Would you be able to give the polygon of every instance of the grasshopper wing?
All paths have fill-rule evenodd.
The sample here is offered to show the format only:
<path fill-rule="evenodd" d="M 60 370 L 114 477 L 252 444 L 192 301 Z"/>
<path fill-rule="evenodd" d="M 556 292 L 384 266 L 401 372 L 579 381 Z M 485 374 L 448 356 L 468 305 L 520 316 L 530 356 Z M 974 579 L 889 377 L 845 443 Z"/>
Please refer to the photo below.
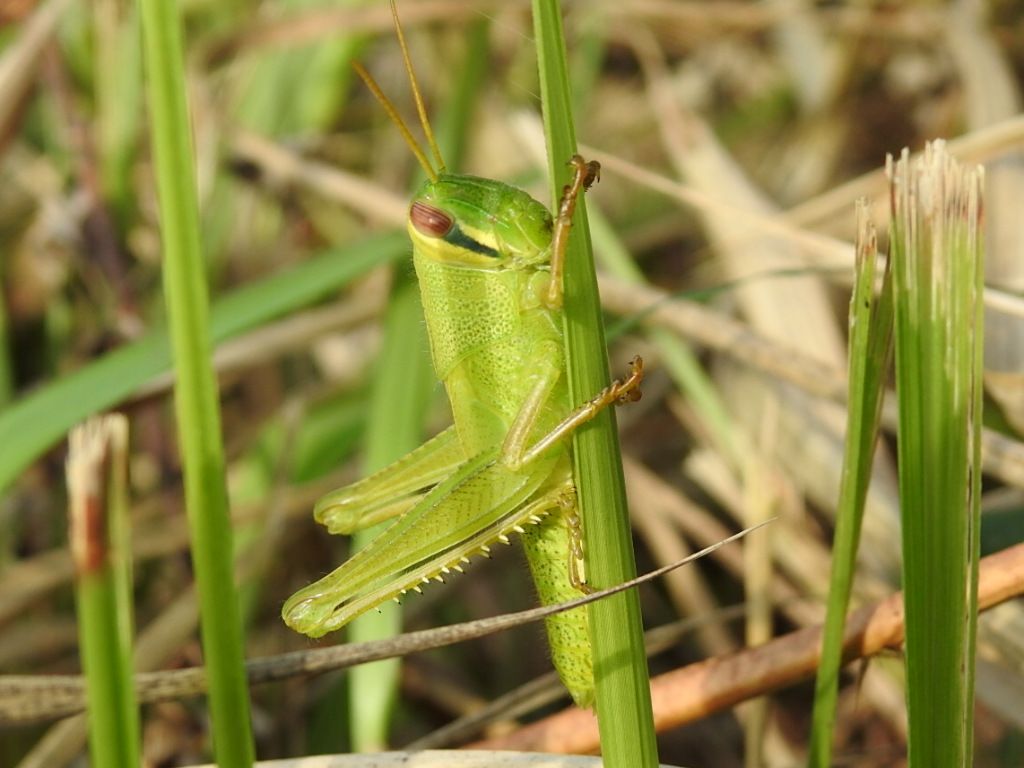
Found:
<path fill-rule="evenodd" d="M 460 566 L 472 553 L 486 553 L 489 544 L 528 523 L 534 511 L 528 503 L 550 476 L 561 457 L 557 455 L 542 458 L 516 471 L 497 461 L 501 448 L 496 447 L 464 462 L 457 471 L 440 483 L 368 545 L 332 573 L 294 594 L 285 604 L 281 613 L 286 623 L 294 629 L 315 638 L 340 628 L 359 614 Z"/>

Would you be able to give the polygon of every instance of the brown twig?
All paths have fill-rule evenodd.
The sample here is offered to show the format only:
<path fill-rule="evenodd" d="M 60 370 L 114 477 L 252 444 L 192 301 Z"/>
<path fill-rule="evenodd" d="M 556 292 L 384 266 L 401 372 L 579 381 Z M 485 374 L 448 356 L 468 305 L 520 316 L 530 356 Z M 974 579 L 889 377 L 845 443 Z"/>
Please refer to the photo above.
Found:
<path fill-rule="evenodd" d="M 687 723 L 755 697 L 811 677 L 818 665 L 822 630 L 817 626 L 792 632 L 760 646 L 696 663 L 656 677 L 651 681 L 656 730 L 662 731 Z M 599 747 L 597 724 L 592 712 L 571 708 L 532 724 L 504 737 L 484 740 L 468 746 L 472 749 L 483 749 L 581 753 L 595 752 Z M 848 619 L 844 639 L 844 657 L 847 661 L 876 654 L 885 649 L 899 647 L 903 640 L 904 625 L 902 593 L 897 593 L 883 601 L 856 611 Z M 1024 543 L 983 558 L 981 562 L 979 589 L 979 610 L 988 609 L 1024 593 Z"/>

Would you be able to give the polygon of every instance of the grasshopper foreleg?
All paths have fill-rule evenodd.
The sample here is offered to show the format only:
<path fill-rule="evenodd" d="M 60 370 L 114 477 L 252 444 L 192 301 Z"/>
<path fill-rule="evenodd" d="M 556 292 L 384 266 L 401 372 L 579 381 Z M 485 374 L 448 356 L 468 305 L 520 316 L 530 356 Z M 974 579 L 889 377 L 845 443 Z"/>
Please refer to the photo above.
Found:
<path fill-rule="evenodd" d="M 638 356 L 631 361 L 630 375 L 624 380 L 617 380 L 593 398 L 572 412 L 549 432 L 542 437 L 522 454 L 519 462 L 525 465 L 545 452 L 553 445 L 567 438 L 581 426 L 592 419 L 605 408 L 617 403 L 635 402 L 642 395 L 639 388 L 643 377 L 643 360 Z"/>
<path fill-rule="evenodd" d="M 550 269 L 550 281 L 545 302 L 550 309 L 561 308 L 563 301 L 563 278 L 565 258 L 572 221 L 579 195 L 600 179 L 600 165 L 595 161 L 586 161 L 579 155 L 574 155 L 570 162 L 574 170 L 571 182 L 564 187 L 554 226 L 551 246 Z"/>
<path fill-rule="evenodd" d="M 572 412 L 550 431 L 531 446 L 527 447 L 526 441 L 530 435 L 540 409 L 561 373 L 560 367 L 561 351 L 556 347 L 550 351 L 550 358 L 542 358 L 546 363 L 536 373 L 536 381 L 507 435 L 502 447 L 502 461 L 513 470 L 529 463 L 552 446 L 568 437 L 583 424 L 592 419 L 602 410 L 614 404 L 638 401 L 641 395 L 639 388 L 643 377 L 643 360 L 638 356 L 632 360 L 630 374 L 624 381 L 616 380 L 590 400 Z"/>

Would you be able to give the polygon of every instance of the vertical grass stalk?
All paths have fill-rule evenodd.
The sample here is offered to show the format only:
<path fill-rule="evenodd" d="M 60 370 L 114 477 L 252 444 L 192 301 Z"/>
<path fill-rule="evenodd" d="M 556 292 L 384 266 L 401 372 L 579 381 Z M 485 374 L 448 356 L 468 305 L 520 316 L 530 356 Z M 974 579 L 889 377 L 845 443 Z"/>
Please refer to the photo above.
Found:
<path fill-rule="evenodd" d="M 808 765 L 814 768 L 826 768 L 831 765 L 832 742 L 842 660 L 842 644 L 846 615 L 848 611 L 865 502 L 878 435 L 881 410 L 892 351 L 893 312 L 890 261 L 886 259 L 881 288 L 876 297 L 876 233 L 868 218 L 867 204 L 862 199 L 857 206 L 857 233 L 855 279 L 849 310 L 849 392 L 844 460 L 837 510 L 828 601 L 821 658 L 817 676 Z"/>
<path fill-rule="evenodd" d="M 238 603 L 232 570 L 233 554 L 216 383 L 211 363 L 208 297 L 201 249 L 191 132 L 185 97 L 181 25 L 174 0 L 140 0 L 153 148 L 160 205 L 164 287 L 176 375 L 175 403 L 194 565 L 200 604 L 203 651 L 208 674 L 215 754 L 220 768 L 247 768 L 254 760 Z"/>
<path fill-rule="evenodd" d="M 588 606 L 595 672 L 597 712 L 604 760 L 607 766 L 656 766 L 658 762 L 638 596 L 633 590 Z M 608 409 L 576 433 L 573 443 L 576 485 L 583 521 L 588 579 L 597 589 L 624 581 L 635 575 L 635 563 L 613 410 Z M 567 254 L 565 285 L 565 329 L 570 397 L 581 404 L 609 383 L 606 345 L 590 243 L 585 201 L 579 200 Z M 532 0 L 553 202 L 557 203 L 562 189 L 569 179 L 568 161 L 576 151 L 564 39 L 558 0 Z"/>
<path fill-rule="evenodd" d="M 382 468 L 420 444 L 429 400 L 435 381 L 429 358 L 422 310 L 414 277 L 406 274 L 396 276 L 384 322 L 384 339 L 375 370 L 365 444 L 366 475 Z M 349 677 L 349 710 L 352 750 L 358 752 L 381 751 L 387 747 L 390 714 L 397 691 L 400 659 L 390 659 L 352 668 Z M 348 641 L 354 643 L 392 637 L 401 631 L 401 606 L 388 602 L 353 621 L 348 628 Z M 353 550 L 364 547 L 394 521 L 387 521 L 369 529 L 358 531 L 353 537 Z M 408 265 L 399 265 L 398 270 L 406 269 Z"/>
<path fill-rule="evenodd" d="M 364 469 L 367 475 L 386 466 L 420 444 L 426 415 L 435 381 L 429 356 L 422 308 L 414 276 L 407 263 L 397 265 L 384 323 L 384 338 L 375 369 L 365 441 Z M 354 752 L 377 752 L 387 748 L 389 720 L 399 685 L 400 659 L 389 659 L 353 668 L 349 675 L 349 711 L 351 746 Z M 402 611 L 399 605 L 388 602 L 353 621 L 348 628 L 348 642 L 355 643 L 382 639 L 399 634 L 402 624 Z M 358 532 L 353 536 L 353 551 L 363 548 L 394 521 L 388 521 Z"/>
<path fill-rule="evenodd" d="M 138 766 L 140 759 L 139 713 L 135 695 L 132 661 L 133 620 L 132 615 L 131 560 L 128 531 L 127 476 L 128 421 L 120 414 L 92 419 L 71 432 L 66 474 L 69 494 L 69 539 L 75 568 L 81 662 L 86 677 L 90 756 L 93 766 Z"/>
<path fill-rule="evenodd" d="M 116 215 L 119 226 L 124 227 L 130 218 L 132 206 L 131 178 L 140 110 L 141 88 L 141 54 L 136 13 L 132 7 L 117 0 L 98 0 L 93 4 L 96 117 L 96 121 L 100 182 L 104 197 Z"/>
<path fill-rule="evenodd" d="M 982 168 L 963 168 L 938 141 L 929 144 L 921 157 L 912 161 L 906 149 L 898 161 L 888 161 L 892 217 L 891 245 L 894 277 L 896 371 L 899 402 L 899 473 L 903 536 L 903 573 L 906 619 L 906 653 L 910 767 L 942 768 L 972 764 L 974 664 L 979 544 L 979 523 L 983 251 L 981 242 Z"/>
<path fill-rule="evenodd" d="M 167 331 L 156 329 L 133 342 L 125 344 L 76 370 L 65 374 L 23 396 L 0 411 L 0 491 L 6 491 L 25 468 L 77 423 L 92 414 L 114 406 L 156 376 L 170 370 L 172 362 Z M 223 342 L 331 295 L 374 267 L 407 257 L 408 239 L 405 233 L 393 232 L 369 237 L 359 242 L 325 252 L 289 269 L 236 289 L 218 298 L 210 314 L 210 330 L 214 342 Z"/>

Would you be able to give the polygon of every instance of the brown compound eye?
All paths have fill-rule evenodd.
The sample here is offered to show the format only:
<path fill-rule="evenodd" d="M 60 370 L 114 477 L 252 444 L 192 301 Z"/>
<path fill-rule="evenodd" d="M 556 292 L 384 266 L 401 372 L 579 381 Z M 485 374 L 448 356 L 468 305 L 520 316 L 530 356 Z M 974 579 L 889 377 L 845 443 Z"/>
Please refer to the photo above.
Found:
<path fill-rule="evenodd" d="M 441 238 L 448 234 L 454 225 L 454 219 L 446 212 L 422 202 L 416 201 L 411 206 L 409 216 L 412 224 L 419 233 L 430 237 Z"/>

